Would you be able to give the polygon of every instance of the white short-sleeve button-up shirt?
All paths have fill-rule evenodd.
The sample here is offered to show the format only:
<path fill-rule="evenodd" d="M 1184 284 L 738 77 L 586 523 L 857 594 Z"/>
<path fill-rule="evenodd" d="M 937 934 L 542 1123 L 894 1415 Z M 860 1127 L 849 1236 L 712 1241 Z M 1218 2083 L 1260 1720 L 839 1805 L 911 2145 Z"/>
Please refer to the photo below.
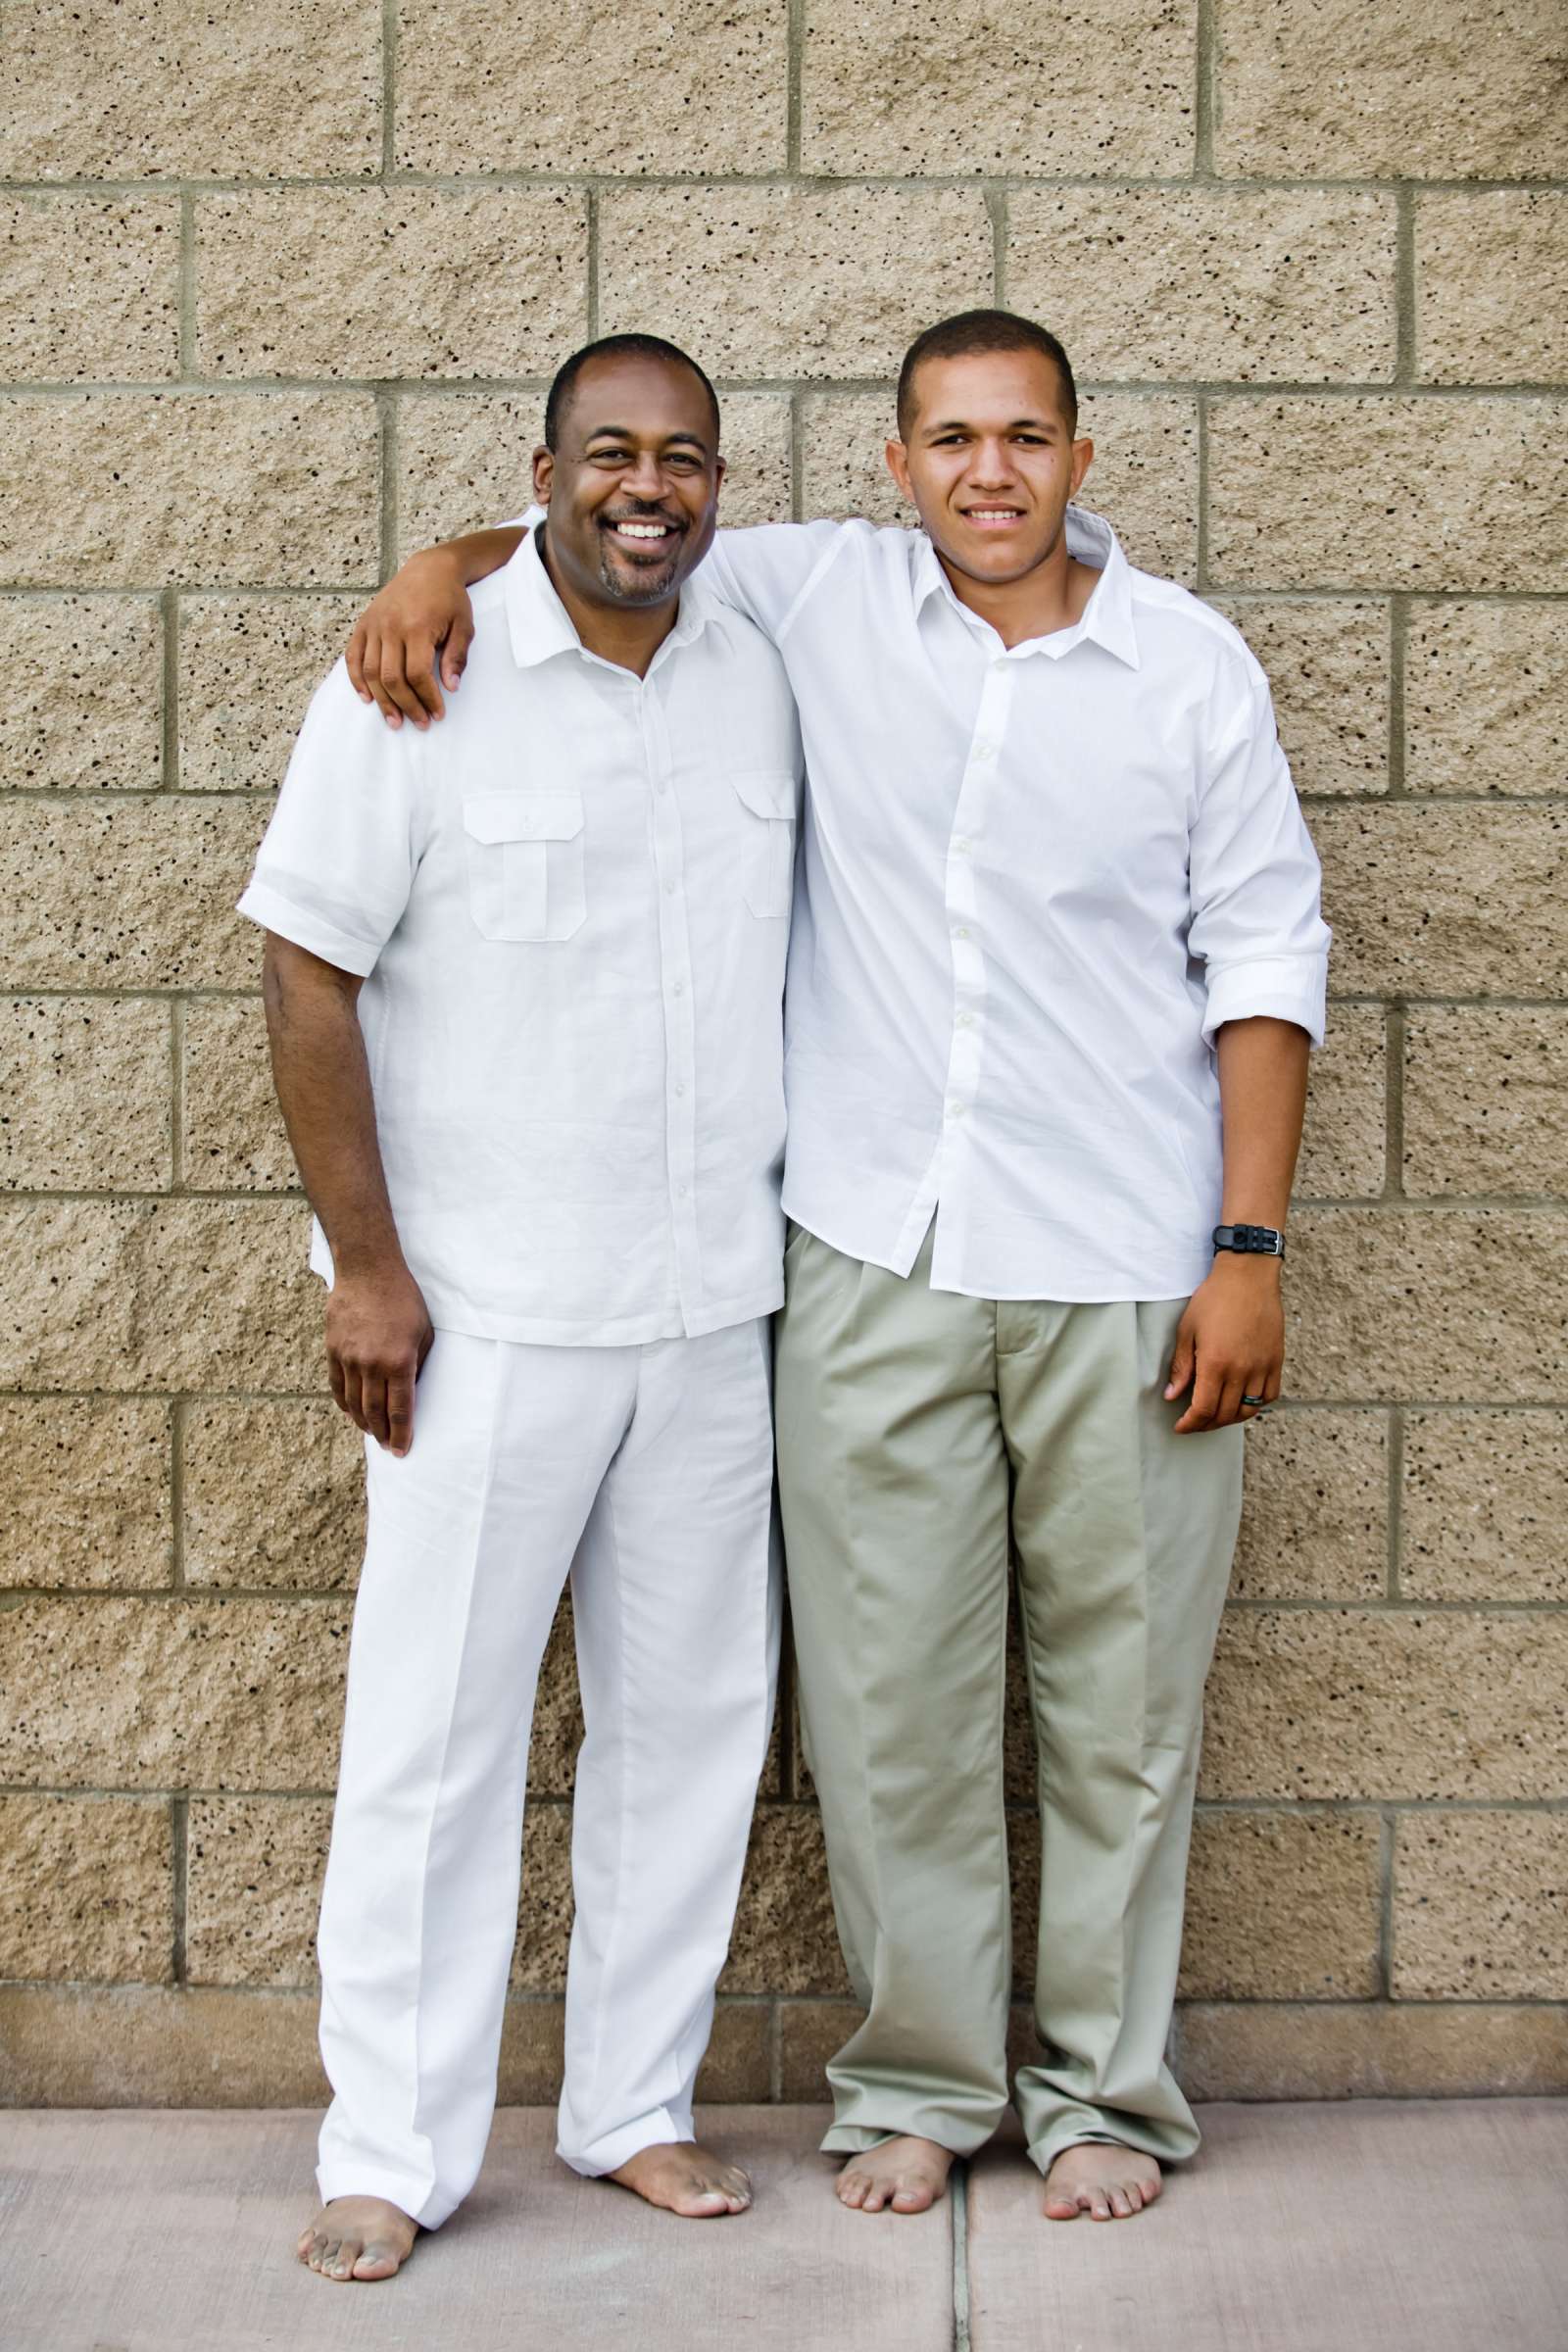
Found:
<path fill-rule="evenodd" d="M 780 649 L 800 707 L 809 790 L 788 984 L 786 1212 L 839 1250 L 906 1274 L 935 1214 L 934 1286 L 979 1297 L 1088 1300 L 1184 1297 L 1207 1274 L 1222 1184 L 1220 1109 L 1212 1039 L 1226 1020 L 1272 1014 L 1322 1038 L 1329 933 L 1319 914 L 1319 868 L 1278 742 L 1265 676 L 1234 627 L 1180 587 L 1132 568 L 1101 518 L 1069 509 L 1068 547 L 1102 575 L 1075 626 L 1011 648 L 956 599 L 924 534 L 831 522 L 721 532 L 708 568 L 715 583 Z"/>
<path fill-rule="evenodd" d="M 393 731 L 354 694 L 341 662 L 314 698 L 240 908 L 258 923 L 366 981 L 359 1000 L 390 1198 L 405 1253 L 437 1327 L 530 1344 L 626 1345 L 706 1332 L 771 1311 L 781 1300 L 782 999 L 800 785 L 799 729 L 780 661 L 752 623 L 694 581 L 644 680 L 584 651 L 530 538 L 474 595 L 475 638 L 462 688 L 440 727 Z M 329 1276 L 330 1256 L 318 1227 L 311 1262 Z"/>

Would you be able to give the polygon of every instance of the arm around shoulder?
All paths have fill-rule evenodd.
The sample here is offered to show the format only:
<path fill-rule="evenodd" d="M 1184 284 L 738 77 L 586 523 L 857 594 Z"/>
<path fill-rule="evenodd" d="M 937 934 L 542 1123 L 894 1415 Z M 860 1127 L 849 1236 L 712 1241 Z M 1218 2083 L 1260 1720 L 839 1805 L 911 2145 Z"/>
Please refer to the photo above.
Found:
<path fill-rule="evenodd" d="M 476 531 L 419 552 L 408 559 L 358 618 L 346 654 L 348 676 L 361 699 L 374 703 L 390 726 L 400 727 L 406 718 L 421 729 L 445 714 L 443 691 L 458 687 L 474 631 L 467 587 L 508 563 L 526 533 L 524 523 L 510 523 Z"/>

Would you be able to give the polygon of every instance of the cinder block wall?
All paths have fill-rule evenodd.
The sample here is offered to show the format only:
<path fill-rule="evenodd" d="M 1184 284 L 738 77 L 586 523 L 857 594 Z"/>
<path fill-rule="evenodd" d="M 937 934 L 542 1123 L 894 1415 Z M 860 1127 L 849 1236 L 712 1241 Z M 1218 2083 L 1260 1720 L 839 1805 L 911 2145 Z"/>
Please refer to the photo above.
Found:
<path fill-rule="evenodd" d="M 1318 1061 L 1289 1272 L 1291 1403 L 1252 1435 L 1248 1521 L 1213 1689 L 1180 2034 L 1185 2079 L 1203 2095 L 1532 2089 L 1568 2083 L 1568 1457 L 1564 599 L 1568 576 L 1568 113 L 1561 17 L 1550 1 L 1369 9 L 1356 0 L 959 0 L 937 14 L 890 0 L 631 0 L 520 12 L 496 0 L 253 0 L 233 11 L 183 0 L 6 0 L 0 26 L 0 810 L 7 883 L 4 1314 L 0 2005 L 14 2100 L 270 2102 L 317 2097 L 310 1935 L 328 1814 L 359 1515 L 356 1444 L 321 1394 L 317 1287 L 264 1068 L 255 938 L 230 912 L 307 690 L 399 551 L 519 503 L 547 373 L 588 332 L 645 324 L 690 343 L 724 389 L 733 519 L 897 509 L 878 458 L 901 346 L 936 315 L 998 298 L 1049 319 L 1078 359 L 1100 453 L 1090 486 L 1139 561 L 1189 581 L 1238 618 L 1271 672 L 1337 926 L 1333 1041 Z M 785 1703 L 708 2080 L 711 2096 L 808 2097 L 848 2019 L 813 1810 Z M 564 1630 L 541 1709 L 506 2081 L 510 2096 L 549 2096 L 558 2050 L 575 1703 Z M 1031 1896 L 1030 1760 L 1016 1692 L 1008 1765 L 1021 1908 Z"/>

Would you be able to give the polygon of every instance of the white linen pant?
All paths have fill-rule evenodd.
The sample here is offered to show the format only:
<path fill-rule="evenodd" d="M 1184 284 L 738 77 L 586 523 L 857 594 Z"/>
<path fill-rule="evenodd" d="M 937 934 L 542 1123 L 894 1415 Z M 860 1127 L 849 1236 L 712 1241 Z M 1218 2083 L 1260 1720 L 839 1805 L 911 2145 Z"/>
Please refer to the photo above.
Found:
<path fill-rule="evenodd" d="M 728 1943 L 773 1705 L 779 1632 L 766 1321 L 752 1321 L 707 1336 L 627 1348 L 527 1347 L 438 1331 L 418 1381 L 414 1443 L 402 1461 L 368 1443 L 368 1536 L 352 1638 L 342 1761 L 320 1919 L 321 2050 L 334 2097 L 320 2132 L 320 2195 L 380 2194 L 431 2229 L 450 2216 L 476 2179 L 491 2125 L 506 1987 L 516 1926 L 528 1743 L 538 1674 L 560 1593 L 570 1569 L 585 1734 L 577 1769 L 572 1853 L 576 1913 L 570 1943 L 559 2153 L 582 2174 L 612 2172 L 645 2146 L 692 2136 L 691 2101 Z"/>

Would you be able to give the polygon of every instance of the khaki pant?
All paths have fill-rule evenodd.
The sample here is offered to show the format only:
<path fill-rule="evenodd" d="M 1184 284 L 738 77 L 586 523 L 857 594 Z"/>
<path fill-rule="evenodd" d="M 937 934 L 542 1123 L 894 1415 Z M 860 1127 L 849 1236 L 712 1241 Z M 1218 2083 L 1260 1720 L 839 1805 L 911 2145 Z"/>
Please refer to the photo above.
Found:
<path fill-rule="evenodd" d="M 820 1795 L 838 1931 L 865 2020 L 828 2068 L 837 2113 L 824 2146 L 857 2151 L 892 2133 L 916 2132 L 965 2154 L 994 2132 L 1008 2098 L 1005 2046 L 1010 1965 L 1002 1732 L 1009 1544 L 1016 1556 L 1038 1768 L 1043 1855 L 1035 2006 L 1042 2057 L 1019 2073 L 1012 2092 L 1039 2166 L 1081 2139 L 1112 2138 L 1168 2159 L 1193 2153 L 1198 2128 L 1163 2059 L 1177 1974 L 1201 1703 L 1239 1519 L 1243 1430 L 1176 1437 L 1162 1389 L 1184 1300 L 1076 1304 L 981 1300 L 929 1289 L 931 1237 L 907 1280 L 844 1256 L 799 1228 L 787 1248 L 787 1302 L 777 1329 L 775 1401 L 780 1483 L 806 1749 Z"/>

